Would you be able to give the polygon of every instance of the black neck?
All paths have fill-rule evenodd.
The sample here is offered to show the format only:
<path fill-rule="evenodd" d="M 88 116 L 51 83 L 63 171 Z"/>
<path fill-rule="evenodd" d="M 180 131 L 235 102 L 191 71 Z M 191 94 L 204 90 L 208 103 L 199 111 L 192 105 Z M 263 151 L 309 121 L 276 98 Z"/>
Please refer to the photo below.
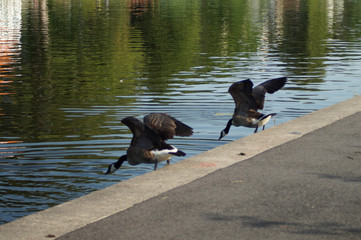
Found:
<path fill-rule="evenodd" d="M 120 167 L 123 163 L 123 162 L 127 160 L 127 155 L 122 155 L 116 163 L 114 163 L 114 167 L 118 169 L 119 167 L 120 169 Z"/>
<path fill-rule="evenodd" d="M 233 119 L 230 119 L 227 124 L 225 129 L 224 130 L 225 133 L 228 134 L 231 126 L 232 124 Z"/>

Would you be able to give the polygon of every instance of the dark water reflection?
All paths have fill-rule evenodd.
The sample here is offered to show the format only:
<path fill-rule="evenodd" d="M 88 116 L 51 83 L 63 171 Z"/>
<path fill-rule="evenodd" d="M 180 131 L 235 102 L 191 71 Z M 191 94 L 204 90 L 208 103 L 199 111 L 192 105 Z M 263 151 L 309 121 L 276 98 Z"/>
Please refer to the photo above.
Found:
<path fill-rule="evenodd" d="M 233 111 L 233 102 L 227 91 L 230 84 L 241 79 L 250 78 L 257 83 L 270 78 L 288 76 L 290 83 L 281 91 L 269 97 L 264 112 L 278 112 L 275 124 L 281 123 L 360 94 L 361 84 L 361 5 L 356 1 L 269 0 L 235 1 L 231 0 L 221 1 L 81 0 L 62 1 L 58 0 L 0 0 L 0 187 L 0 223 L 4 223 L 144 173 L 152 171 L 152 166 L 143 165 L 133 166 L 126 165 L 114 175 L 104 176 L 105 167 L 125 151 L 132 135 L 120 122 L 123 117 L 131 115 L 140 117 L 150 112 L 168 112 L 193 127 L 196 133 L 191 138 L 177 138 L 170 141 L 191 156 L 252 133 L 253 129 L 235 128 L 222 142 L 216 140 Z"/>

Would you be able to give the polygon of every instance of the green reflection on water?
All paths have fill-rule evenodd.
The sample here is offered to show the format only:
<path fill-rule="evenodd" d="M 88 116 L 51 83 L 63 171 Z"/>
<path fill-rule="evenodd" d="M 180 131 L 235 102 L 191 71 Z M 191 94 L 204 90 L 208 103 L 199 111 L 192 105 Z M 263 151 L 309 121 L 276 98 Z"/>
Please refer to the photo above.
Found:
<path fill-rule="evenodd" d="M 2 25 L 2 38 L 13 35 L 19 36 L 9 39 L 2 39 L 0 77 L 0 142 L 18 140 L 24 142 L 12 147 L 24 150 L 12 153 L 10 148 L 3 147 L 7 152 L 0 165 L 12 169 L 1 171 L 3 181 L 0 185 L 10 190 L 1 193 L 14 200 L 13 208 L 19 202 L 32 206 L 34 197 L 43 208 L 34 208 L 30 212 L 53 205 L 99 187 L 96 183 L 118 181 L 117 177 L 105 179 L 97 166 L 105 163 L 104 159 L 115 159 L 118 153 L 115 144 L 121 144 L 120 149 L 125 151 L 130 135 L 127 129 L 119 126 L 119 119 L 126 115 L 143 115 L 152 110 L 177 103 L 181 107 L 180 99 L 190 105 L 184 104 L 182 113 L 188 125 L 212 129 L 216 126 L 207 124 L 212 113 L 205 113 L 204 105 L 208 104 L 215 113 L 227 113 L 223 108 L 222 101 L 232 101 L 226 90 L 230 83 L 236 79 L 249 77 L 266 78 L 281 75 L 291 76 L 287 89 L 293 93 L 322 91 L 317 84 L 324 82 L 327 67 L 332 63 L 335 68 L 353 57 L 349 50 L 361 39 L 361 5 L 356 1 L 283 0 L 279 1 L 259 0 L 191 0 L 164 1 L 160 0 L 109 0 L 105 1 L 85 0 L 23 0 L 19 17 L 15 12 L 4 11 L 0 15 L 21 20 L 21 27 L 9 29 Z M 206 136 L 199 134 L 200 150 L 216 144 L 209 140 L 209 131 Z M 32 196 L 30 189 L 38 185 L 46 188 Z M 297 96 L 297 101 L 312 102 L 311 96 Z M 29 146 L 25 144 L 49 142 L 50 146 L 45 145 Z M 6 9 L 15 1 L 3 0 L 0 4 L 9 4 Z M 186 143 L 197 153 L 202 152 L 190 143 Z M 36 177 L 46 174 L 34 182 L 28 180 Z M 51 148 L 53 143 L 59 143 L 56 149 Z M 156 108 L 147 107 L 148 102 L 152 103 Z M 134 173 L 123 171 L 127 177 Z M 140 169 L 138 173 L 143 173 L 148 169 Z M 11 201 L 4 201 L 8 205 L 11 209 Z M 222 99 L 211 98 L 215 94 Z M 49 179 L 57 179 L 52 183 Z"/>

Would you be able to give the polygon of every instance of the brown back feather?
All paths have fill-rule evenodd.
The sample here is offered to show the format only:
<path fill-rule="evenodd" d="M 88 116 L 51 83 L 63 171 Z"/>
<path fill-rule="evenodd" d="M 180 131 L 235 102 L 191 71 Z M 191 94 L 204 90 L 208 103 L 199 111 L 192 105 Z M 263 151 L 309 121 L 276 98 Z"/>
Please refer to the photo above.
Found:
<path fill-rule="evenodd" d="M 193 129 L 187 125 L 181 122 L 167 114 L 163 113 L 154 113 L 152 114 L 146 115 L 143 120 L 146 125 L 155 130 L 158 131 L 162 139 L 164 139 L 164 140 L 173 138 L 175 135 L 180 136 L 189 136 L 193 134 Z"/>

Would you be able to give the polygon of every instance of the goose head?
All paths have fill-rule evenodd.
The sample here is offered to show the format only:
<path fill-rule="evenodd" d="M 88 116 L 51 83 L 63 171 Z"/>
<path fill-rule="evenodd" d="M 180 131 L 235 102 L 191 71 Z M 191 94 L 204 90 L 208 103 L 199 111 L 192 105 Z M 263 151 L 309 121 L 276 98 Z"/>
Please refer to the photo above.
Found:
<path fill-rule="evenodd" d="M 220 140 L 229 133 L 229 131 L 233 121 L 233 119 L 230 119 L 227 124 L 226 127 L 227 128 L 225 128 L 221 131 L 220 136 L 218 140 Z"/>
<path fill-rule="evenodd" d="M 227 135 L 226 131 L 224 130 L 222 130 L 220 134 L 220 136 L 218 140 L 220 140 Z"/>
<path fill-rule="evenodd" d="M 113 173 L 120 168 L 123 163 L 123 162 L 127 160 L 127 155 L 122 155 L 117 162 L 113 163 L 109 165 L 106 173 L 104 174 L 108 174 Z"/>

